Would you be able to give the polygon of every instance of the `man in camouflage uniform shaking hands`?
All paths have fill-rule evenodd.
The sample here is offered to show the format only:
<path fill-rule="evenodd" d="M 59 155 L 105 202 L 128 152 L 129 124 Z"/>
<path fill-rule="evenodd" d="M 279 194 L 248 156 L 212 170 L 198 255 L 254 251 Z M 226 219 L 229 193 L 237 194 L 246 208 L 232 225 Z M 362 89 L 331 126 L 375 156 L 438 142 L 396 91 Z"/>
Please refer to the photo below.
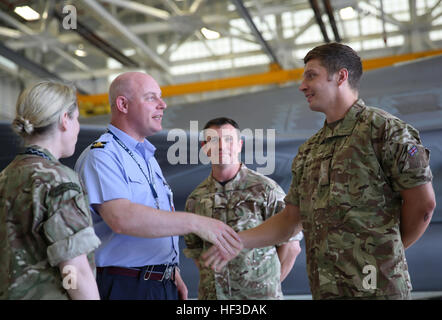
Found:
<path fill-rule="evenodd" d="M 258 247 L 280 242 L 303 229 L 306 243 L 307 270 L 313 299 L 411 299 L 411 284 L 404 250 L 420 238 L 427 228 L 435 207 L 435 196 L 431 182 L 432 176 L 429 164 L 429 152 L 422 144 L 417 130 L 394 116 L 380 109 L 366 106 L 358 96 L 358 84 L 363 71 L 360 57 L 348 46 L 336 43 L 330 43 L 313 48 L 304 58 L 305 68 L 300 90 L 304 93 L 311 110 L 324 113 L 326 120 L 323 127 L 300 147 L 292 165 L 292 183 L 285 199 L 286 207 L 283 211 L 256 228 L 240 233 L 245 248 Z M 225 262 L 213 248 L 206 256 L 206 264 L 220 268 Z"/>

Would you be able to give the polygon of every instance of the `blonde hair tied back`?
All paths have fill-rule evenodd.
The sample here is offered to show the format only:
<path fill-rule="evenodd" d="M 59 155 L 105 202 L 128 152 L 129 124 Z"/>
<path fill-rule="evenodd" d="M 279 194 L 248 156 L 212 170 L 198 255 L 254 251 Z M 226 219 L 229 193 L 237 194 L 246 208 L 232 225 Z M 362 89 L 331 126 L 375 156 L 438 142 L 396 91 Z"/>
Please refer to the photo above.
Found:
<path fill-rule="evenodd" d="M 12 124 L 16 132 L 20 134 L 32 135 L 34 128 L 33 124 L 28 120 L 18 115 L 14 120 Z"/>
<path fill-rule="evenodd" d="M 12 123 L 12 127 L 15 132 L 22 137 L 25 138 L 38 134 L 45 134 L 51 132 L 53 127 L 61 121 L 60 115 L 67 111 L 70 117 L 77 108 L 76 90 L 73 85 L 49 80 L 43 80 L 29 87 L 22 92 L 17 100 L 16 109 L 16 116 Z"/>

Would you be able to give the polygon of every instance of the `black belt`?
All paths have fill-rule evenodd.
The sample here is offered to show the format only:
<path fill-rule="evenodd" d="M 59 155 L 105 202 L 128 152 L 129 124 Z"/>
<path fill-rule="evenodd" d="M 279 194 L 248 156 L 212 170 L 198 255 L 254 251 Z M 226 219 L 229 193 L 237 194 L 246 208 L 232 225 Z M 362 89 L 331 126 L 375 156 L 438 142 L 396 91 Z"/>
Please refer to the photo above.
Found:
<path fill-rule="evenodd" d="M 110 267 L 97 267 L 97 273 L 102 273 L 106 271 L 109 274 L 120 275 L 124 276 L 135 277 L 145 280 L 151 280 L 160 281 L 172 279 L 173 280 L 175 279 L 174 274 L 175 269 L 177 265 L 175 264 L 164 264 L 162 265 L 156 265 L 146 266 L 138 268 L 127 268 L 108 266 Z"/>

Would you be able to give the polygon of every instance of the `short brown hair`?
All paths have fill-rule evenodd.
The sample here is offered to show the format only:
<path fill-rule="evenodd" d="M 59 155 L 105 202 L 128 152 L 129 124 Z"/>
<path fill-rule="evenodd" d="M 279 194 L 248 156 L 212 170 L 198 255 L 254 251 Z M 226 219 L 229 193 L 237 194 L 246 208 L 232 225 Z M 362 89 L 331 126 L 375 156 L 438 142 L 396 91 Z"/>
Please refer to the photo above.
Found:
<path fill-rule="evenodd" d="M 233 126 L 235 128 L 239 130 L 240 129 L 238 124 L 232 119 L 225 117 L 220 117 L 211 120 L 207 122 L 203 129 L 207 129 L 213 126 L 215 127 L 219 127 L 223 125 L 229 124 Z"/>
<path fill-rule="evenodd" d="M 207 122 L 203 129 L 204 135 L 205 137 L 207 131 L 206 130 L 212 127 L 220 127 L 227 124 L 232 125 L 236 130 L 238 134 L 238 138 L 240 138 L 240 130 L 239 126 L 236 121 L 230 118 L 224 117 L 220 117 L 211 120 Z"/>
<path fill-rule="evenodd" d="M 356 90 L 359 90 L 359 82 L 363 72 L 361 60 L 357 53 L 350 47 L 339 43 L 334 42 L 318 46 L 309 51 L 304 58 L 304 62 L 306 65 L 308 61 L 315 59 L 319 60 L 321 64 L 326 68 L 329 75 L 331 75 L 343 68 L 347 69 L 349 74 L 348 79 L 350 87 Z"/>

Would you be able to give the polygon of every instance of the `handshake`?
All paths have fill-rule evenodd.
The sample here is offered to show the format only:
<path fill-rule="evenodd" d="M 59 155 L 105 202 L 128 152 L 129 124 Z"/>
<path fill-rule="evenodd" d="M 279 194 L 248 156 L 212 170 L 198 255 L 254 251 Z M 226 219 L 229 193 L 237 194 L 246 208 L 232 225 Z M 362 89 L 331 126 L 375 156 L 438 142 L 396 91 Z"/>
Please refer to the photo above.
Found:
<path fill-rule="evenodd" d="M 203 253 L 201 257 L 206 267 L 209 267 L 216 271 L 221 269 L 231 260 L 236 257 L 243 248 L 259 248 L 285 242 L 300 233 L 303 229 L 298 208 L 289 203 L 283 210 L 255 228 L 249 229 L 242 231 L 238 234 L 230 227 L 218 220 L 198 215 L 198 219 L 204 219 L 203 223 L 198 225 L 198 228 L 193 228 L 195 234 L 201 238 L 214 244 L 209 250 Z"/>
<path fill-rule="evenodd" d="M 242 243 L 240 243 L 240 247 L 232 247 L 233 251 L 229 252 L 227 255 L 223 252 L 217 246 L 213 246 L 208 250 L 201 256 L 204 261 L 204 266 L 211 268 L 216 272 L 220 271 L 227 263 L 238 255 L 242 248 Z"/>
<path fill-rule="evenodd" d="M 213 244 L 214 245 L 201 256 L 204 261 L 204 265 L 213 269 L 215 272 L 222 269 L 227 263 L 238 255 L 244 246 L 241 238 L 239 234 L 235 232 L 232 228 L 220 221 L 210 218 L 199 216 L 200 219 L 204 219 L 204 227 L 200 226 L 198 230 L 195 234 L 201 238 Z"/>

